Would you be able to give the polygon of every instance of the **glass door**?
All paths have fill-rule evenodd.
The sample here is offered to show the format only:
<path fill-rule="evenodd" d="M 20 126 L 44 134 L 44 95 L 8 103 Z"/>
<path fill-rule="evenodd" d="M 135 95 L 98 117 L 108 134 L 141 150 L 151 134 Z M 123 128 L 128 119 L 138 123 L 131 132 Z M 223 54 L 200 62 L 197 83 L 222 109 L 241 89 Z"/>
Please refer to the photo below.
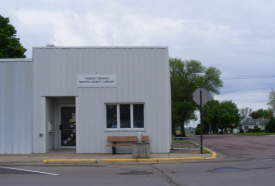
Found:
<path fill-rule="evenodd" d="M 75 147 L 76 145 L 76 120 L 75 107 L 61 107 L 61 121 L 60 130 L 61 136 L 60 134 L 61 140 L 61 147 Z"/>

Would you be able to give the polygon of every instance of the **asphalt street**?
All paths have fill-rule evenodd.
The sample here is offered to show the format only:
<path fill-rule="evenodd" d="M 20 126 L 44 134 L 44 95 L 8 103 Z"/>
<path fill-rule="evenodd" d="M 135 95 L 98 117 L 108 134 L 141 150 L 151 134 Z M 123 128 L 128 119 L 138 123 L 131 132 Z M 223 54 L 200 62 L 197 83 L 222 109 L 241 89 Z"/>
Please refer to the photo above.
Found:
<path fill-rule="evenodd" d="M 223 158 L 217 158 L 212 161 L 232 161 L 260 159 L 275 159 L 275 136 L 249 136 L 215 135 L 204 135 L 203 138 L 203 145 L 209 148 L 215 150 L 213 151 L 227 155 Z"/>
<path fill-rule="evenodd" d="M 157 164 L 145 164 L 135 165 L 131 164 L 121 165 L 87 166 L 30 166 L 16 167 L 21 170 L 9 169 L 14 167 L 0 167 L 0 185 L 27 185 L 31 186 L 38 185 L 42 186 L 47 185 L 131 185 L 208 185 L 274 185 L 275 179 L 275 160 L 263 160 L 259 161 L 251 160 L 246 161 L 220 162 L 165 163 Z"/>
<path fill-rule="evenodd" d="M 26 166 L 14 166 L 10 165 L 0 166 L 0 185 L 67 185 L 159 185 L 181 185 L 185 186 L 190 185 L 274 185 L 275 181 L 275 136 L 259 136 L 251 137 L 223 135 L 204 136 L 204 145 L 212 149 L 217 151 L 223 155 L 211 160 L 164 163 L 114 164 L 110 163 L 106 164 L 84 165 L 48 165 Z"/>

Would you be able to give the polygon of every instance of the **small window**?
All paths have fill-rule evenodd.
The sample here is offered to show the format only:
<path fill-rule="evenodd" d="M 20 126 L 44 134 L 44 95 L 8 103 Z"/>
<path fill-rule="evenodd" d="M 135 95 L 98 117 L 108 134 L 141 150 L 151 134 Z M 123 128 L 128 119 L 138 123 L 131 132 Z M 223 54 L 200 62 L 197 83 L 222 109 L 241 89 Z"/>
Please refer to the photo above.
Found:
<path fill-rule="evenodd" d="M 106 107 L 106 116 L 107 128 L 116 128 L 125 129 L 140 128 L 144 128 L 144 104 L 107 104 Z"/>

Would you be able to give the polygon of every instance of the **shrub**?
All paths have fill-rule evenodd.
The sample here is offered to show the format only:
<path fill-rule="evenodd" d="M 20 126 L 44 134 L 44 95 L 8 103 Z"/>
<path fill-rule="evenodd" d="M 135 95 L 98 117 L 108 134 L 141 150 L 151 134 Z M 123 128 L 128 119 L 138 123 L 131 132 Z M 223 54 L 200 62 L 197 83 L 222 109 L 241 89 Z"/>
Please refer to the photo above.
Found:
<path fill-rule="evenodd" d="M 195 135 L 200 135 L 200 128 L 196 128 L 195 131 Z"/>
<path fill-rule="evenodd" d="M 253 129 L 248 129 L 248 132 L 261 132 L 261 129 L 260 128 L 257 128 Z"/>
<path fill-rule="evenodd" d="M 240 129 L 240 133 L 244 133 L 244 129 Z"/>
<path fill-rule="evenodd" d="M 272 116 L 267 124 L 266 124 L 265 128 L 266 132 L 272 133 L 275 132 L 275 118 L 273 117 Z"/>
<path fill-rule="evenodd" d="M 223 131 L 220 131 L 219 134 L 223 134 Z"/>

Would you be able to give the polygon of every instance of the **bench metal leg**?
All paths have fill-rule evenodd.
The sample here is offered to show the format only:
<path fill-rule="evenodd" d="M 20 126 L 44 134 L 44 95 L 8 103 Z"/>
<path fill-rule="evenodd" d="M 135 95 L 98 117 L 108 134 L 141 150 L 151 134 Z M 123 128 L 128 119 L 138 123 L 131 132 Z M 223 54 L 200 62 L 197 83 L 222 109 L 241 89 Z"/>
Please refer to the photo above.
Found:
<path fill-rule="evenodd" d="M 113 145 L 112 148 L 112 155 L 115 155 L 116 153 L 116 147 L 114 146 Z M 114 145 L 117 143 L 115 142 L 113 142 Z"/>
<path fill-rule="evenodd" d="M 116 147 L 113 146 L 112 149 L 112 155 L 115 155 L 116 153 Z"/>

